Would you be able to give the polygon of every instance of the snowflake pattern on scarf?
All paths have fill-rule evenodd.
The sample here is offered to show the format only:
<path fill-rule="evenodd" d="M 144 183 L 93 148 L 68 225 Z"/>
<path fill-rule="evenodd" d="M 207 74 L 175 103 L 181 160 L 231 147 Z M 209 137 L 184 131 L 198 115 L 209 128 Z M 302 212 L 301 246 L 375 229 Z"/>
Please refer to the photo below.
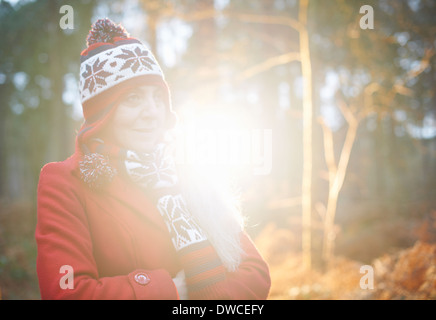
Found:
<path fill-rule="evenodd" d="M 158 199 L 157 207 L 164 219 L 170 233 L 173 244 L 177 251 L 185 247 L 192 244 L 204 241 L 207 239 L 194 219 L 187 209 L 185 201 L 181 194 L 174 195 L 169 194 Z"/>
<path fill-rule="evenodd" d="M 165 154 L 165 144 L 158 144 L 154 152 L 152 153 L 139 153 L 129 150 L 126 153 L 126 158 L 124 162 L 125 167 L 128 174 L 133 181 L 144 188 L 152 188 L 171 187 L 177 184 L 178 181 L 176 173 L 174 159 L 169 155 Z"/>
<path fill-rule="evenodd" d="M 154 189 L 171 188 L 174 192 L 169 193 L 159 197 L 157 201 L 157 208 L 162 216 L 170 234 L 172 242 L 176 250 L 180 250 L 190 245 L 207 240 L 207 238 L 191 214 L 182 195 L 178 189 L 178 180 L 173 157 L 165 152 L 165 144 L 159 144 L 154 152 L 149 154 L 141 154 L 131 151 L 127 151 L 127 155 L 124 162 L 127 173 L 132 180 L 143 188 L 148 189 Z"/>

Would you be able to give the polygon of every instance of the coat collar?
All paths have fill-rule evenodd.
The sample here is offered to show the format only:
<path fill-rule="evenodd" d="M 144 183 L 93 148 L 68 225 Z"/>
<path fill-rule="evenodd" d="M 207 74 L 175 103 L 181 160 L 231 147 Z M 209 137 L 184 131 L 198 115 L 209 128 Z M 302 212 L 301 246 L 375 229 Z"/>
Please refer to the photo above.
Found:
<path fill-rule="evenodd" d="M 154 224 L 161 230 L 166 231 L 167 228 L 158 210 L 154 204 L 151 197 L 149 196 L 140 188 L 123 176 L 123 173 L 120 172 L 115 175 L 111 182 L 104 186 L 99 190 L 92 190 L 82 181 L 84 187 L 87 191 L 85 192 L 94 192 L 98 194 L 106 195 L 115 199 L 127 207 L 130 208 L 133 213 L 143 218 L 147 219 Z M 79 161 L 82 159 L 82 155 L 76 152 L 71 158 L 73 165 L 73 174 L 77 176 L 81 180 L 79 165 Z"/>

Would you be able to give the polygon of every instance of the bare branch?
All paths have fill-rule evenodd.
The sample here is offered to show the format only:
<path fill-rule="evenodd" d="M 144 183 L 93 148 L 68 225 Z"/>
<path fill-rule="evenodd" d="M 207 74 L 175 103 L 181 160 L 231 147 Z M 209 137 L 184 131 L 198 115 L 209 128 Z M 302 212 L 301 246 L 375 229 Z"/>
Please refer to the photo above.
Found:
<path fill-rule="evenodd" d="M 297 31 L 301 31 L 303 28 L 300 22 L 291 18 L 285 16 L 263 15 L 256 14 L 238 13 L 227 12 L 225 15 L 230 18 L 240 20 L 238 21 L 253 23 L 280 25 L 287 26 Z"/>
<path fill-rule="evenodd" d="M 319 116 L 318 121 L 321 125 L 323 131 L 324 149 L 327 167 L 328 167 L 329 183 L 330 189 L 332 184 L 332 183 L 337 172 L 337 168 L 335 159 L 334 150 L 334 146 L 332 130 L 327 126 L 324 120 L 320 117 Z"/>
<path fill-rule="evenodd" d="M 163 13 L 163 17 L 176 17 L 184 21 L 189 22 L 202 20 L 214 18 L 217 16 L 217 12 L 221 16 L 236 20 L 243 22 L 266 24 L 278 25 L 287 26 L 299 32 L 302 28 L 301 23 L 298 21 L 289 17 L 283 16 L 267 15 L 244 13 L 238 13 L 227 11 L 218 12 L 214 9 L 210 9 L 195 11 L 188 13 L 182 13 L 178 11 L 172 6 L 168 6 Z"/>
<path fill-rule="evenodd" d="M 344 116 L 345 119 L 349 125 L 353 125 L 357 123 L 357 119 L 356 117 L 351 110 L 351 108 L 346 105 L 342 100 L 339 100 L 338 102 L 338 106 Z"/>
<path fill-rule="evenodd" d="M 405 96 L 409 96 L 409 97 L 413 95 L 413 90 L 404 86 L 404 85 L 399 84 L 395 84 L 393 88 L 397 93 Z"/>
<path fill-rule="evenodd" d="M 268 59 L 243 71 L 237 80 L 240 81 L 245 80 L 258 74 L 271 69 L 276 66 L 283 65 L 290 62 L 295 61 L 299 61 L 300 56 L 299 52 L 291 52 L 274 57 Z"/>
<path fill-rule="evenodd" d="M 217 13 L 215 9 L 209 9 L 194 11 L 192 11 L 188 13 L 183 13 L 175 9 L 174 6 L 172 6 L 165 8 L 165 9 L 162 13 L 162 18 L 177 18 L 183 21 L 188 22 L 192 22 L 206 20 L 216 18 L 214 17 L 218 14 Z"/>
<path fill-rule="evenodd" d="M 330 185 L 325 220 L 325 227 L 323 245 L 323 258 L 328 262 L 333 252 L 333 248 L 335 235 L 334 228 L 334 222 L 339 194 L 344 182 L 347 170 L 351 152 L 356 136 L 358 126 L 358 122 L 352 121 L 349 125 L 344 144 L 342 149 L 335 176 L 333 181 Z"/>
<path fill-rule="evenodd" d="M 419 65 L 416 69 L 410 70 L 406 77 L 406 80 L 403 82 L 405 83 L 410 80 L 420 75 L 430 64 L 430 60 L 435 53 L 435 51 L 432 47 L 432 49 L 427 49 Z"/>

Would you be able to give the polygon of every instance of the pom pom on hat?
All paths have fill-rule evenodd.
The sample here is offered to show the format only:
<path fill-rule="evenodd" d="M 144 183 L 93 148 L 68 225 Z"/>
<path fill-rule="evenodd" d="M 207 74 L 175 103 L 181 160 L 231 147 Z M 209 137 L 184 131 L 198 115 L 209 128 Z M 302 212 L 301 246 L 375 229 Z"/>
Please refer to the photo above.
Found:
<path fill-rule="evenodd" d="M 95 43 L 113 43 L 115 37 L 125 38 L 129 38 L 129 34 L 124 28 L 121 24 L 116 24 L 108 18 L 100 19 L 95 22 L 92 26 L 87 37 L 87 43 L 88 47 Z"/>

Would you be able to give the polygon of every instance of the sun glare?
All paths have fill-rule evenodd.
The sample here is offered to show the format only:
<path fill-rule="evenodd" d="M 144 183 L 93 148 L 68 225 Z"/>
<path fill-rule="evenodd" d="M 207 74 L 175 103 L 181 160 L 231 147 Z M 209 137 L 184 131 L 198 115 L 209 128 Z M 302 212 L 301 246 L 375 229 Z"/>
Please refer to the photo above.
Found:
<path fill-rule="evenodd" d="M 252 175 L 268 174 L 270 169 L 272 136 L 271 130 L 262 130 L 255 127 L 248 115 L 223 108 L 216 108 L 199 111 L 194 108 L 185 108 L 179 111 L 180 122 L 177 131 L 177 148 L 176 157 L 178 164 L 196 167 L 218 176 L 231 176 L 235 178 L 246 178 Z"/>

